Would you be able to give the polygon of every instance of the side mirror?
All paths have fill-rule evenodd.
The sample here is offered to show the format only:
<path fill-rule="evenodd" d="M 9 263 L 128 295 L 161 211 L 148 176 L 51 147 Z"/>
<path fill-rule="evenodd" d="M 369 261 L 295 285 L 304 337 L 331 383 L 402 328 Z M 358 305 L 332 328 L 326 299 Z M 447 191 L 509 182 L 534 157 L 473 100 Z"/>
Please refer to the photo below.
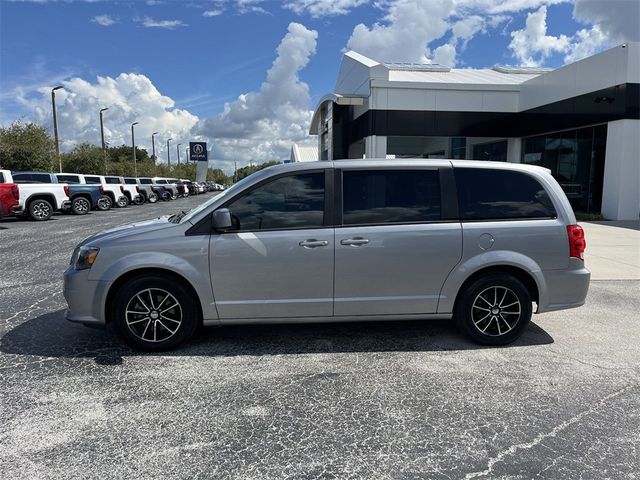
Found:
<path fill-rule="evenodd" d="M 212 217 L 212 226 L 214 230 L 220 231 L 224 231 L 228 230 L 232 227 L 232 223 L 231 214 L 229 210 L 225 208 L 219 209 L 213 212 Z"/>

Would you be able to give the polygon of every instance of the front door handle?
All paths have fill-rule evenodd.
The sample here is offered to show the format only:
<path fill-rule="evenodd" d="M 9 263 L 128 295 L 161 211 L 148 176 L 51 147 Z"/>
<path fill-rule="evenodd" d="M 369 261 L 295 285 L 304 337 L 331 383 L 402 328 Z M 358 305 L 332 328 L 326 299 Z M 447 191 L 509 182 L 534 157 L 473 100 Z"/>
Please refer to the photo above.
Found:
<path fill-rule="evenodd" d="M 328 245 L 328 241 L 324 240 L 309 239 L 307 240 L 301 241 L 299 244 L 300 246 L 306 248 L 310 248 L 323 247 Z"/>
<path fill-rule="evenodd" d="M 350 246 L 356 247 L 368 244 L 369 240 L 364 238 L 358 237 L 348 239 L 344 239 L 340 241 L 341 245 Z"/>

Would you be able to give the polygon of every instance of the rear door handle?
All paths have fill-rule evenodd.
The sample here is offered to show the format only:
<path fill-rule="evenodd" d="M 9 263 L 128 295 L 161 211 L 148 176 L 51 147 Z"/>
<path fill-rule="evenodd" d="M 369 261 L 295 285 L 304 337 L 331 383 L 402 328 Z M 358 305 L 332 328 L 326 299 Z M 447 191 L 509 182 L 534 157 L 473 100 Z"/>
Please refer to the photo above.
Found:
<path fill-rule="evenodd" d="M 324 240 L 309 239 L 307 240 L 301 241 L 299 244 L 300 246 L 306 248 L 310 248 L 323 247 L 328 245 L 328 241 Z"/>
<path fill-rule="evenodd" d="M 355 238 L 345 239 L 341 240 L 340 243 L 342 245 L 355 247 L 365 245 L 369 243 L 369 240 L 364 238 L 358 237 L 353 237 Z"/>

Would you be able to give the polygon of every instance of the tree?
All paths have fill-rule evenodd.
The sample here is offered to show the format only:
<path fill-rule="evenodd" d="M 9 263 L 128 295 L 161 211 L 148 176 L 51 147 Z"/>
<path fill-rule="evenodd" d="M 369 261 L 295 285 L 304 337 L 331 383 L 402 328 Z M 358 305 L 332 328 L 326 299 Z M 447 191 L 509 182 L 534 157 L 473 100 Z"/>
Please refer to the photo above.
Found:
<path fill-rule="evenodd" d="M 243 167 L 237 170 L 237 175 L 236 182 L 258 171 L 271 166 L 277 165 L 283 163 L 279 161 L 270 161 L 258 165 L 254 165 Z"/>
<path fill-rule="evenodd" d="M 103 175 L 105 171 L 103 154 L 101 148 L 86 142 L 76 146 L 71 152 L 64 153 L 60 156 L 62 157 L 63 171 L 73 173 L 91 174 Z"/>
<path fill-rule="evenodd" d="M 11 170 L 36 170 L 53 171 L 55 156 L 55 144 L 45 128 L 36 124 L 17 121 L 6 127 L 0 127 L 0 167 Z"/>

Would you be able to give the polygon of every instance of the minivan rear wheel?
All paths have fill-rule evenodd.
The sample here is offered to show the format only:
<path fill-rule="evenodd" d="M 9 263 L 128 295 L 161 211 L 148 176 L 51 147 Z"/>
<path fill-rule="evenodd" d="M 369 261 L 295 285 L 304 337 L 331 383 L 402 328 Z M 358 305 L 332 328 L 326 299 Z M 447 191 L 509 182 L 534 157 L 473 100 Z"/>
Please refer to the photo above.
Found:
<path fill-rule="evenodd" d="M 519 279 L 506 274 L 494 273 L 481 277 L 474 281 L 460 293 L 454 311 L 454 317 L 459 329 L 478 343 L 486 345 L 505 345 L 511 343 L 521 336 L 530 321 L 532 313 L 532 300 L 529 292 Z"/>
<path fill-rule="evenodd" d="M 147 351 L 160 351 L 172 349 L 190 338 L 196 330 L 199 318 L 195 306 L 195 300 L 187 289 L 170 277 L 155 274 L 133 278 L 128 281 L 116 292 L 112 314 L 112 319 L 120 336 L 130 345 L 137 349 Z"/>

